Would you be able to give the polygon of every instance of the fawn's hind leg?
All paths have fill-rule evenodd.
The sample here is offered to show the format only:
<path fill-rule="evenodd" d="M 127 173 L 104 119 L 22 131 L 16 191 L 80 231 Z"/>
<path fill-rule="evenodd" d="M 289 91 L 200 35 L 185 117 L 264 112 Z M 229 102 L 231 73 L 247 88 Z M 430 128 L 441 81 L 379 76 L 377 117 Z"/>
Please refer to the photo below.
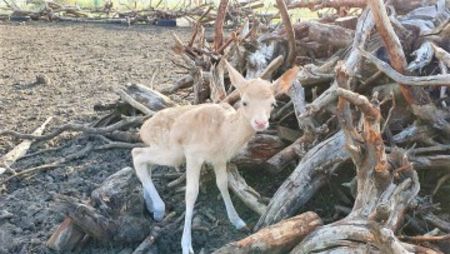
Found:
<path fill-rule="evenodd" d="M 191 234 L 191 227 L 192 223 L 193 211 L 198 194 L 199 190 L 199 179 L 203 160 L 198 158 L 197 156 L 186 156 L 186 182 L 185 203 L 186 201 L 185 220 L 181 242 L 182 250 L 182 254 L 188 254 L 193 253 Z"/>
<path fill-rule="evenodd" d="M 132 155 L 134 167 L 136 171 L 137 176 L 142 184 L 144 191 L 144 198 L 147 209 L 153 216 L 154 220 L 160 221 L 164 218 L 165 212 L 165 205 L 155 187 L 153 182 L 151 178 L 151 172 L 155 164 L 152 160 L 152 155 L 153 151 L 148 147 L 141 148 L 136 148 L 132 149 Z"/>

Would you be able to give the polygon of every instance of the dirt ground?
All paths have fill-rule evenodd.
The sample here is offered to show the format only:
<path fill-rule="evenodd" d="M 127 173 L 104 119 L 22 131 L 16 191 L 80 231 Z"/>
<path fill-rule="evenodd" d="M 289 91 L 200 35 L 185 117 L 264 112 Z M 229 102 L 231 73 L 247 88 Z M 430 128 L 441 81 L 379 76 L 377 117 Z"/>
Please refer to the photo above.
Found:
<path fill-rule="evenodd" d="M 50 116 L 55 117 L 47 127 L 47 131 L 64 123 L 90 123 L 103 115 L 93 110 L 95 104 L 107 104 L 119 99 L 115 92 L 120 86 L 129 82 L 149 85 L 154 75 L 153 85 L 155 89 L 163 88 L 181 76 L 170 60 L 173 42 L 172 33 L 176 33 L 183 41 L 190 37 L 191 28 L 164 28 L 152 26 L 139 26 L 127 27 L 115 25 L 95 25 L 40 23 L 0 23 L 0 129 L 11 129 L 29 134 Z M 67 195 L 87 202 L 92 191 L 101 185 L 106 178 L 124 167 L 131 166 L 130 149 L 116 149 L 92 152 L 88 156 L 24 180 L 14 180 L 0 187 L 0 253 L 56 253 L 45 246 L 45 242 L 64 217 L 53 197 L 55 193 Z M 200 218 L 203 224 L 193 231 L 193 246 L 197 254 L 202 250 L 207 253 L 231 241 L 245 237 L 244 233 L 236 231 L 228 221 L 223 202 L 212 178 L 201 189 L 196 206 L 214 217 Z M 35 144 L 29 149 L 31 153 L 47 148 L 62 146 L 59 150 L 17 161 L 12 167 L 18 171 L 51 162 L 84 148 L 88 143 L 102 142 L 92 137 L 79 137 L 77 133 L 68 132 L 48 142 Z M 290 172 L 288 170 L 277 176 L 262 173 L 255 169 L 241 172 L 248 183 L 264 196 L 271 197 L 278 187 Z M 184 193 L 165 188 L 169 179 L 155 177 L 175 170 L 159 168 L 154 174 L 157 187 L 167 207 L 168 212 L 174 211 L 180 215 L 184 210 Z M 303 210 L 313 210 L 326 220 L 333 217 L 335 199 L 334 184 L 323 188 Z M 156 241 L 159 253 L 180 253 L 181 225 L 176 231 L 162 234 Z M 139 243 L 127 245 L 104 245 L 91 241 L 79 253 L 131 253 Z M 233 201 L 241 217 L 251 226 L 257 222 L 258 215 L 251 211 L 232 195 Z M 0 156 L 6 153 L 22 140 L 0 136 Z M 44 84 L 35 84 L 36 77 L 44 75 L 48 81 Z M 172 97 L 179 103 L 181 97 Z M 345 177 L 350 181 L 352 173 Z"/>
<path fill-rule="evenodd" d="M 170 61 L 170 48 L 173 42 L 171 33 L 175 32 L 182 39 L 188 38 L 191 29 L 134 26 L 129 28 L 125 26 L 34 23 L 2 23 L 0 29 L 0 129 L 11 129 L 29 134 L 50 116 L 54 117 L 47 130 L 68 122 L 88 123 L 101 116 L 93 110 L 94 104 L 114 102 L 118 97 L 114 91 L 121 85 L 132 82 L 148 85 L 156 72 L 153 84 L 157 89 L 171 83 L 179 77 Z M 102 183 L 106 177 L 131 164 L 130 151 L 122 149 L 90 153 L 87 157 L 70 162 L 66 165 L 21 181 L 15 180 L 0 187 L 0 253 L 55 253 L 44 244 L 64 216 L 58 209 L 52 197 L 55 192 L 88 201 L 91 192 Z M 237 232 L 227 220 L 225 210 L 213 180 L 202 187 L 197 207 L 207 207 L 217 219 L 213 226 L 209 225 L 193 232 L 193 245 L 196 251 L 204 249 L 206 253 L 230 241 L 244 237 L 245 233 Z M 20 170 L 50 162 L 84 148 L 88 142 L 100 142 L 90 137 L 74 138 L 75 133 L 67 133 L 54 140 L 32 146 L 29 153 L 65 144 L 62 149 L 15 162 L 13 169 Z M 181 226 L 177 231 L 162 235 L 157 242 L 159 253 L 180 253 Z M 139 244 L 125 246 L 105 246 L 91 241 L 80 253 L 131 253 Z M 169 211 L 183 212 L 184 206 L 183 192 L 165 202 Z M 256 222 L 257 216 L 233 197 L 241 217 L 251 225 Z M 4 154 L 21 141 L 0 136 L 0 155 Z M 37 75 L 45 75 L 49 82 L 45 84 L 34 84 Z M 164 180 L 156 180 L 158 189 L 165 184 Z M 261 187 L 264 181 L 274 181 L 272 176 L 263 181 L 258 177 Z M 168 190 L 159 190 L 164 200 Z M 276 189 L 262 190 L 272 194 Z M 249 185 L 255 184 L 249 179 Z M 155 175 L 161 174 L 156 170 Z"/>

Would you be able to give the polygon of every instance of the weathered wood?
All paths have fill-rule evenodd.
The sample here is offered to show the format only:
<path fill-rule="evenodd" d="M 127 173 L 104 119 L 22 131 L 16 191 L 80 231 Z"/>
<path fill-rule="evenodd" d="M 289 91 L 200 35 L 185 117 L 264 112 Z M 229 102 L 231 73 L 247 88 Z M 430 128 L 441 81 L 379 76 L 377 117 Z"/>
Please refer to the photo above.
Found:
<path fill-rule="evenodd" d="M 237 195 L 245 205 L 258 214 L 261 215 L 266 211 L 267 207 L 262 201 L 261 195 L 251 187 L 247 185 L 244 178 L 240 175 L 238 169 L 234 164 L 230 164 L 227 168 L 228 172 L 228 180 L 229 186 L 233 193 Z"/>
<path fill-rule="evenodd" d="M 79 236 L 82 233 L 87 234 L 97 241 L 110 244 L 121 244 L 141 242 L 150 231 L 151 222 L 144 213 L 145 208 L 141 187 L 133 169 L 128 167 L 119 171 L 107 178 L 101 186 L 93 191 L 91 195 L 91 202 L 88 204 L 83 204 L 76 200 L 65 196 L 57 196 L 58 202 L 62 205 L 62 209 L 67 215 L 66 219 L 53 234 L 49 241 L 56 247 L 66 250 L 70 248 L 81 240 Z M 71 233 L 72 227 L 78 231 Z"/>
<path fill-rule="evenodd" d="M 286 58 L 286 62 L 288 65 L 292 65 L 295 61 L 296 55 L 296 50 L 295 35 L 291 21 L 287 9 L 286 4 L 284 0 L 276 0 L 277 8 L 279 9 L 284 27 L 287 33 L 288 45 L 288 54 Z"/>
<path fill-rule="evenodd" d="M 450 53 L 449 53 L 442 48 L 432 43 L 430 43 L 434 51 L 434 53 L 437 59 L 438 59 L 445 63 L 446 66 L 450 68 Z"/>
<path fill-rule="evenodd" d="M 382 0 L 372 0 L 367 2 L 373 13 L 376 24 L 377 30 L 383 40 L 385 46 L 389 56 L 390 61 L 394 69 L 402 74 L 405 72 L 406 64 L 406 59 L 400 42 L 394 30 L 387 14 L 386 9 Z M 436 107 L 432 102 L 430 96 L 421 88 L 407 86 L 403 84 L 400 84 L 400 89 L 405 99 L 410 106 L 414 114 L 420 119 L 437 123 L 433 127 L 438 129 L 450 136 L 450 123 L 446 121 L 443 117 L 445 114 L 436 108 Z"/>
<path fill-rule="evenodd" d="M 75 249 L 86 235 L 79 227 L 75 225 L 70 217 L 66 217 L 62 223 L 56 229 L 48 240 L 47 239 L 46 246 L 49 248 L 60 252 L 71 251 Z"/>
<path fill-rule="evenodd" d="M 24 140 L 22 142 L 0 158 L 0 175 L 7 171 L 10 167 L 16 161 L 25 155 L 33 142 L 33 140 Z M 52 117 L 49 117 L 45 122 L 32 133 L 32 135 L 37 136 L 38 136 L 42 135 L 43 131 L 44 131 L 46 126 L 52 119 Z"/>
<path fill-rule="evenodd" d="M 372 63 L 376 65 L 378 69 L 384 73 L 389 77 L 395 81 L 405 86 L 450 86 L 450 74 L 444 74 L 425 76 L 406 76 L 398 72 L 386 63 L 367 52 L 363 50 L 360 50 L 361 55 L 362 55 L 368 60 Z"/>
<path fill-rule="evenodd" d="M 425 41 L 418 49 L 414 51 L 411 55 L 415 56 L 415 59 L 411 62 L 408 65 L 406 69 L 409 71 L 413 71 L 418 70 L 420 71 L 426 66 L 430 63 L 433 57 L 433 50 L 432 43 L 428 41 Z"/>
<path fill-rule="evenodd" d="M 365 8 L 367 1 L 365 0 L 337 0 L 339 1 L 333 0 L 311 0 L 307 1 L 298 1 L 288 5 L 288 9 L 301 8 L 308 8 L 315 11 L 324 8 L 333 8 L 338 9 L 342 7 L 357 8 Z M 400 14 L 404 14 L 421 6 L 428 5 L 436 4 L 436 0 L 429 0 L 425 1 L 421 0 L 393 0 L 389 1 L 393 6 Z"/>
<path fill-rule="evenodd" d="M 309 233 L 322 224 L 321 220 L 317 214 L 313 212 L 308 212 L 283 220 L 278 223 L 263 229 L 241 240 L 230 243 L 213 252 L 214 254 L 231 253 L 241 254 L 254 253 L 268 253 L 266 254 L 286 253 L 290 250 Z"/>
<path fill-rule="evenodd" d="M 167 88 L 163 88 L 161 91 L 161 93 L 166 94 L 170 94 L 175 92 L 181 89 L 192 87 L 193 83 L 193 79 L 191 75 L 186 75 L 176 81 L 172 86 Z"/>
<path fill-rule="evenodd" d="M 348 16 L 344 17 L 341 17 L 336 19 L 334 22 L 337 25 L 348 29 L 355 30 L 356 28 L 358 17 L 356 16 Z"/>
<path fill-rule="evenodd" d="M 283 149 L 286 145 L 278 136 L 265 134 L 257 134 L 249 141 L 247 145 L 236 157 L 232 159 L 232 162 L 236 164 L 239 168 L 244 167 L 254 167 L 262 164 L 269 158 L 276 154 Z"/>
<path fill-rule="evenodd" d="M 312 143 L 314 139 L 314 135 L 310 133 L 306 133 L 303 135 L 290 145 L 285 148 L 267 160 L 264 164 L 264 168 L 273 174 L 276 174 L 280 172 L 294 161 L 298 159 L 302 159 L 305 154 L 305 147 Z"/>
<path fill-rule="evenodd" d="M 282 57 L 281 55 L 272 60 L 272 61 L 263 71 L 260 76 L 261 79 L 269 80 L 271 79 L 274 72 L 278 70 L 279 67 L 283 64 L 284 60 L 283 55 Z"/>
<path fill-rule="evenodd" d="M 345 48 L 351 44 L 354 36 L 354 31 L 340 26 L 307 21 L 301 22 L 294 25 L 295 37 L 298 44 L 297 51 L 297 56 L 311 56 L 311 52 L 315 58 L 327 58 L 334 54 L 337 50 Z"/>
<path fill-rule="evenodd" d="M 221 47 L 223 43 L 223 29 L 226 12 L 228 4 L 228 0 L 221 0 L 217 11 L 217 16 L 215 24 L 214 35 L 214 48 L 217 52 Z"/>
<path fill-rule="evenodd" d="M 316 10 L 323 8 L 333 8 L 337 9 L 341 7 L 359 8 L 363 8 L 367 5 L 365 0 L 347 0 L 331 1 L 317 0 L 313 0 L 311 1 L 298 1 L 288 5 L 289 10 L 290 9 L 299 8 L 308 8 L 315 11 Z"/>
<path fill-rule="evenodd" d="M 323 253 L 330 251 L 342 253 L 350 248 L 355 250 L 370 247 L 370 252 L 377 253 L 411 253 L 410 249 L 402 244 L 395 236 L 393 232 L 399 227 L 406 210 L 419 191 L 419 184 L 417 175 L 403 150 L 392 150 L 388 159 L 386 154 L 380 131 L 380 112 L 376 102 L 372 104 L 366 97 L 348 90 L 350 86 L 350 71 L 344 63 L 337 67 L 336 78 L 338 86 L 337 93 L 340 97 L 338 105 L 338 117 L 340 125 L 345 134 L 346 147 L 356 167 L 357 175 L 357 194 L 353 208 L 349 215 L 343 219 L 332 224 L 324 226 L 311 234 L 290 253 L 308 253 L 312 252 Z M 364 129 L 354 124 L 350 104 L 354 104 L 362 113 Z M 403 177 L 394 182 L 394 174 L 401 171 Z"/>
<path fill-rule="evenodd" d="M 155 90 L 149 88 L 145 86 L 140 84 L 129 83 L 121 89 L 122 93 L 120 94 L 125 94 L 140 104 L 147 109 L 137 109 L 142 110 L 150 112 L 155 112 L 165 108 L 177 105 L 171 99 Z"/>
<path fill-rule="evenodd" d="M 210 95 L 210 89 L 209 85 L 205 81 L 204 77 L 203 76 L 203 72 L 200 68 L 196 68 L 192 73 L 193 79 L 193 85 L 194 97 L 193 104 L 200 104 L 205 103 Z"/>
<path fill-rule="evenodd" d="M 212 77 L 211 77 L 209 85 L 211 93 L 210 97 L 214 103 L 217 103 L 221 101 L 225 98 L 226 94 L 224 80 L 224 59 L 223 59 L 216 65 L 211 65 L 211 69 L 210 72 Z"/>
<path fill-rule="evenodd" d="M 273 196 L 266 212 L 259 220 L 255 227 L 257 229 L 273 224 L 298 212 L 301 207 L 311 198 L 318 189 L 326 183 L 329 176 L 333 175 L 339 164 L 349 158 L 348 152 L 344 149 L 345 145 L 345 140 L 343 132 L 339 132 L 328 139 L 318 144 L 307 152 L 291 175 L 284 182 Z"/>

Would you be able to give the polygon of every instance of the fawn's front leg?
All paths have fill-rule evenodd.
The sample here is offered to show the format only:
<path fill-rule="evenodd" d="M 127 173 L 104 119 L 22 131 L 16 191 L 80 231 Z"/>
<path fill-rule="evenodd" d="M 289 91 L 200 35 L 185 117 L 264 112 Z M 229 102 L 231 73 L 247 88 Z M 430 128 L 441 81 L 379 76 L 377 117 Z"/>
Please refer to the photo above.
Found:
<path fill-rule="evenodd" d="M 242 229 L 247 227 L 245 222 L 241 219 L 236 211 L 232 202 L 230 196 L 228 188 L 228 177 L 226 165 L 226 162 L 221 162 L 219 163 L 214 163 L 214 169 L 216 177 L 216 183 L 219 190 L 221 194 L 225 204 L 228 217 L 231 223 L 234 225 L 236 229 Z"/>

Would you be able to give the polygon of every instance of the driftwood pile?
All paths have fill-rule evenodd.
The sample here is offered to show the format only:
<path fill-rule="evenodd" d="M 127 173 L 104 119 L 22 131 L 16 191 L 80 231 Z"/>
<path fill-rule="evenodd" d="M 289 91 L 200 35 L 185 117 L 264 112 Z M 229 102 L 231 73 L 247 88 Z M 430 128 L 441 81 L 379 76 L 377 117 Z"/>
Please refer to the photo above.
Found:
<path fill-rule="evenodd" d="M 117 104 L 104 106 L 116 110 L 99 120 L 93 126 L 68 124 L 51 133 L 27 135 L 9 131 L 1 131 L 0 135 L 12 135 L 22 139 L 48 140 L 67 130 L 102 136 L 106 143 L 99 147 L 88 147 L 76 154 L 75 159 L 94 149 L 129 148 L 141 145 L 136 134 L 136 127 L 157 111 L 177 104 L 164 95 L 189 90 L 194 104 L 209 102 L 238 105 L 239 95 L 230 85 L 224 66 L 224 58 L 248 78 L 274 79 L 292 65 L 302 66 L 289 96 L 281 97 L 272 117 L 271 128 L 263 133 L 258 133 L 244 150 L 228 165 L 230 188 L 251 209 L 261 217 L 253 229 L 256 233 L 242 240 L 225 245 L 214 253 L 449 253 L 450 221 L 439 213 L 439 205 L 431 201 L 434 196 L 447 195 L 440 189 L 450 177 L 450 75 L 446 73 L 450 65 L 450 2 L 443 0 L 408 1 L 404 0 L 359 0 L 337 1 L 315 0 L 290 4 L 288 8 L 336 8 L 336 14 L 313 21 L 291 22 L 284 0 L 276 0 L 282 22 L 280 26 L 272 27 L 249 18 L 239 29 L 224 34 L 223 28 L 229 1 L 221 0 L 217 13 L 212 44 L 207 42 L 202 22 L 196 22 L 190 41 L 183 42 L 174 34 L 174 64 L 185 70 L 186 76 L 160 93 L 138 84 L 129 84 L 119 91 L 121 99 Z M 72 250 L 89 237 L 104 242 L 142 242 L 134 253 L 154 253 L 152 246 L 162 232 L 177 226 L 184 215 L 168 214 L 161 224 L 152 223 L 143 215 L 144 206 L 140 187 L 130 168 L 125 168 L 108 178 L 103 185 L 92 192 L 90 204 L 83 204 L 64 196 L 57 196 L 68 216 L 48 241 L 48 247 L 59 250 Z M 354 180 L 344 184 L 349 190 L 344 192 L 339 184 L 333 184 L 342 201 L 334 208 L 341 219 L 322 226 L 324 220 L 312 211 L 297 215 L 322 187 L 335 181 L 344 170 L 356 172 Z M 237 168 L 253 167 L 268 175 L 291 169 L 296 166 L 268 202 L 245 182 Z M 15 158 L 23 155 L 23 148 L 18 149 L 16 157 L 9 155 L 4 172 L 11 176 L 1 179 L 5 183 L 13 178 L 23 178 L 56 165 L 46 165 L 15 173 L 9 167 Z M 417 173 L 424 172 L 434 175 L 435 182 L 422 182 Z M 419 192 L 422 184 L 434 186 L 432 191 Z M 169 185 L 178 186 L 186 176 L 182 175 Z"/>
<path fill-rule="evenodd" d="M 179 1 L 178 5 L 169 9 L 160 5 L 164 1 L 160 1 L 154 6 L 146 8 L 139 8 L 135 5 L 118 8 L 114 5 L 112 1 L 105 1 L 103 8 L 94 10 L 82 9 L 76 5 L 63 5 L 51 0 L 36 0 L 28 2 L 29 5 L 33 4 L 35 10 L 25 10 L 15 3 L 14 0 L 3 0 L 9 12 L 8 14 L 0 14 L 0 20 L 24 21 L 35 20 L 58 21 L 78 22 L 87 23 L 104 23 L 132 25 L 137 24 L 157 24 L 162 20 L 171 20 L 179 18 L 185 18 L 189 23 L 193 24 L 199 22 L 203 25 L 211 25 L 216 20 L 217 14 L 214 10 L 214 4 L 204 4 L 197 6 L 186 5 L 185 1 Z M 225 20 L 228 26 L 233 27 L 239 25 L 244 17 L 249 17 L 261 20 L 263 22 L 268 22 L 277 15 L 265 14 L 260 14 L 255 11 L 265 5 L 259 0 L 250 0 L 248 1 L 237 1 L 230 5 L 227 11 Z"/>

